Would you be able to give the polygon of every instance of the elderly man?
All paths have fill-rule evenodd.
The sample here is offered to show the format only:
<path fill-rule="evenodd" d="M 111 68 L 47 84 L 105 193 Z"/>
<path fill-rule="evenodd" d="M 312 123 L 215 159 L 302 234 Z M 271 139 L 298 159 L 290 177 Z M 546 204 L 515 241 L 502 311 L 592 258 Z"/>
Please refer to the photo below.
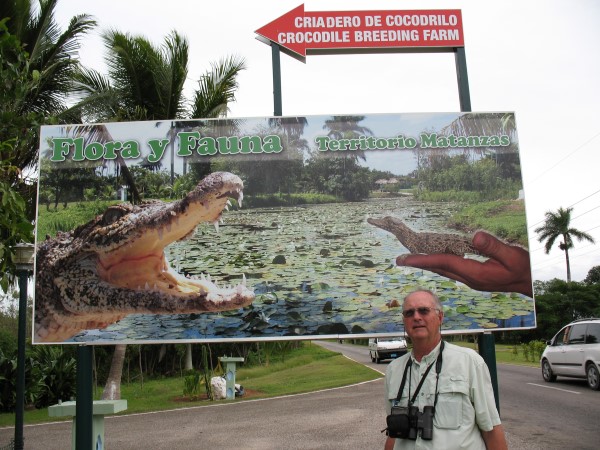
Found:
<path fill-rule="evenodd" d="M 384 450 L 402 449 L 507 449 L 504 433 L 496 407 L 489 372 L 482 358 L 475 351 L 453 345 L 442 341 L 441 326 L 444 315 L 440 300 L 432 291 L 418 290 L 407 295 L 403 304 L 403 314 L 406 333 L 412 341 L 413 347 L 412 352 L 392 362 L 387 368 L 385 380 L 386 395 L 385 399 L 388 418 L 387 438 Z"/>

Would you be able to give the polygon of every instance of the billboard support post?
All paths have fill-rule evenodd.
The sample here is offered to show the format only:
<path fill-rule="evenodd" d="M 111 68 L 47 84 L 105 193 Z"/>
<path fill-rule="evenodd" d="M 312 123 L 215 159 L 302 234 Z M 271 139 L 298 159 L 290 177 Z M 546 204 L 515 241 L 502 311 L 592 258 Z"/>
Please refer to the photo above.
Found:
<path fill-rule="evenodd" d="M 479 335 L 479 352 L 488 367 L 490 374 L 497 408 L 500 412 L 499 401 L 499 391 L 498 386 L 494 335 L 490 331 Z M 472 112 L 471 105 L 466 62 L 465 47 L 457 47 L 455 50 L 455 57 L 460 106 L 462 112 Z"/>
<path fill-rule="evenodd" d="M 461 111 L 466 112 L 472 112 L 471 105 L 466 62 L 465 47 L 455 47 L 455 58 L 459 96 Z"/>
<path fill-rule="evenodd" d="M 274 42 L 271 42 L 272 56 L 273 85 L 274 107 L 274 116 L 282 116 L 282 103 L 281 80 L 280 53 L 280 48 L 278 44 Z"/>
<path fill-rule="evenodd" d="M 77 366 L 76 389 L 77 389 L 76 414 L 75 422 L 76 426 L 76 448 L 83 450 L 92 450 L 93 438 L 93 393 L 92 388 L 93 384 L 92 373 L 92 346 L 82 345 L 77 348 Z"/>
<path fill-rule="evenodd" d="M 479 335 L 478 344 L 479 352 L 488 367 L 490 374 L 497 409 L 500 411 L 499 402 L 499 394 L 497 374 L 495 347 L 495 342 L 494 335 L 489 331 Z M 467 70 L 465 48 L 463 47 L 455 47 L 455 57 L 460 106 L 462 112 L 472 112 Z"/>
<path fill-rule="evenodd" d="M 479 335 L 479 353 L 487 364 L 491 378 L 497 410 L 500 414 L 499 396 L 495 349 L 495 340 L 492 332 L 485 332 Z"/>

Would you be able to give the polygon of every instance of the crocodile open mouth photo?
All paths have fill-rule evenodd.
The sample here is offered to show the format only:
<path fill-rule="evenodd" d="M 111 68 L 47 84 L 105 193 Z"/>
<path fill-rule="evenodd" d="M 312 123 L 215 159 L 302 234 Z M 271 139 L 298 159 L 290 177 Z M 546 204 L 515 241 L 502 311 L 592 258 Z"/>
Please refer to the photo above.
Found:
<path fill-rule="evenodd" d="M 125 203 L 109 207 L 103 214 L 69 232 L 62 233 L 39 244 L 36 259 L 35 335 L 38 342 L 61 342 L 84 330 L 103 328 L 131 314 L 183 314 L 225 311 L 243 307 L 252 303 L 255 294 L 247 287 L 243 274 L 239 284 L 232 286 L 219 286 L 211 281 L 210 275 L 194 279 L 179 274 L 169 265 L 163 249 L 173 242 L 190 237 L 201 222 L 214 223 L 217 228 L 223 212 L 230 203 L 229 198 L 234 198 L 241 207 L 243 195 L 243 182 L 238 176 L 225 172 L 215 172 L 206 177 L 183 199 L 169 203 L 154 201 L 133 205 Z"/>

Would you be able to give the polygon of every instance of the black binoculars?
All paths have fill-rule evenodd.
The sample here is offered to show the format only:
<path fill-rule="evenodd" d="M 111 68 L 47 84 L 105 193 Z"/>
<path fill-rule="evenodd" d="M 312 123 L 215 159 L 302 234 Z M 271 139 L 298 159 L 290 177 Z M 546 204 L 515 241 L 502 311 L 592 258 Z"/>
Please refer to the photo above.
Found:
<path fill-rule="evenodd" d="M 410 406 L 408 407 L 392 407 L 391 414 L 387 416 L 387 435 L 393 438 L 416 440 L 420 433 L 421 438 L 425 440 L 432 440 L 433 428 L 434 406 L 425 406 L 422 413 L 417 406 Z"/>

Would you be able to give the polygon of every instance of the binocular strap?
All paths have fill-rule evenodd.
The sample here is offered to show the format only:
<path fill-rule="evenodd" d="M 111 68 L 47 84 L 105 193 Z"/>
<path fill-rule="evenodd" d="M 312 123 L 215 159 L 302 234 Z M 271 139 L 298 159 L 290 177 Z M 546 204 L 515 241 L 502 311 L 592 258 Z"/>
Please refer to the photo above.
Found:
<path fill-rule="evenodd" d="M 433 406 L 435 415 L 435 407 L 437 403 L 439 391 L 438 390 L 439 375 L 441 371 L 442 363 L 442 354 L 444 347 L 444 341 L 442 340 L 439 353 L 436 361 L 431 363 L 427 368 L 420 381 L 411 399 L 410 396 L 410 385 L 412 376 L 409 376 L 409 399 L 408 406 L 411 407 L 414 403 L 423 384 L 433 365 L 435 364 L 436 368 L 436 381 L 434 405 Z M 410 356 L 403 372 L 403 376 L 396 399 L 399 404 L 406 382 L 407 374 L 409 370 L 412 372 L 412 359 Z"/>

